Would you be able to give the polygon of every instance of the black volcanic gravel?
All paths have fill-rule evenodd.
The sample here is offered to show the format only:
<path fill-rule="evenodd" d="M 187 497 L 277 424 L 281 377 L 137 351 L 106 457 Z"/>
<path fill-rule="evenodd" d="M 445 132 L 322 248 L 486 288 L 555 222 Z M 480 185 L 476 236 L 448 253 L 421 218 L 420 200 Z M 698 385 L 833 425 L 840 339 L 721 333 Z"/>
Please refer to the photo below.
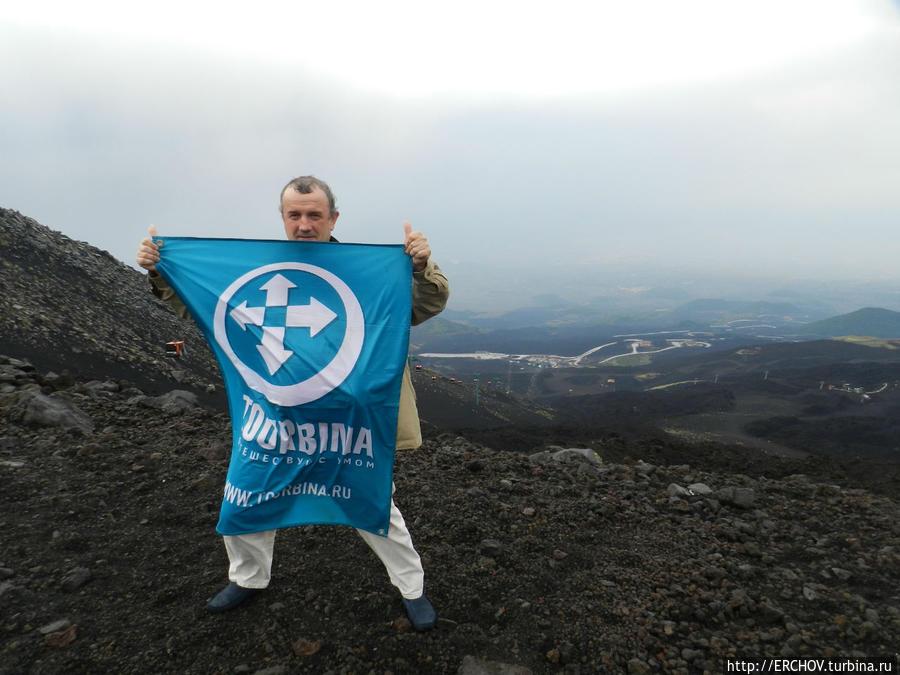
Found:
<path fill-rule="evenodd" d="M 779 473 L 779 459 L 770 457 L 774 477 L 733 472 L 725 450 L 702 452 L 703 466 L 684 461 L 691 448 L 656 438 L 652 444 L 618 435 L 594 439 L 593 454 L 491 448 L 452 434 L 432 435 L 421 449 L 397 455 L 397 498 L 426 567 L 426 588 L 441 617 L 437 629 L 422 635 L 409 630 L 400 601 L 376 558 L 349 528 L 303 527 L 279 532 L 272 586 L 242 609 L 213 617 L 202 605 L 226 580 L 225 550 L 214 532 L 230 434 L 227 416 L 183 401 L 154 398 L 116 382 L 79 382 L 33 370 L 26 362 L 0 359 L 0 673 L 395 673 L 720 673 L 728 655 L 810 658 L 876 656 L 900 652 L 900 514 L 896 496 L 818 480 L 814 459 L 806 463 L 806 475 Z M 70 421 L 40 417 L 41 393 L 63 411 L 73 406 L 85 415 Z"/>

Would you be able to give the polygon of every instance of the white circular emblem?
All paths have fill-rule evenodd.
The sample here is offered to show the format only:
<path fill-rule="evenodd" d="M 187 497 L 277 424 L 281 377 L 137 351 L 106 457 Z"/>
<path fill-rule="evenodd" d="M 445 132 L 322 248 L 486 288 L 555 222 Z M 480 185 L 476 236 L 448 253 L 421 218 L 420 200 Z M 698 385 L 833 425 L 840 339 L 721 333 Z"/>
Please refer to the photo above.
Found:
<path fill-rule="evenodd" d="M 362 350 L 365 329 L 363 312 L 357 298 L 346 284 L 334 274 L 317 266 L 298 262 L 282 262 L 257 268 L 243 275 L 232 283 L 220 296 L 214 313 L 214 335 L 217 342 L 248 386 L 261 394 L 273 404 L 287 407 L 301 405 L 321 398 L 340 385 L 352 371 Z M 248 323 L 262 326 L 265 308 L 247 308 L 245 302 L 229 311 L 229 302 L 237 292 L 256 277 L 282 270 L 296 270 L 315 275 L 332 287 L 342 301 L 346 318 L 346 328 L 343 340 L 336 354 L 324 368 L 305 380 L 288 385 L 272 384 L 237 356 L 227 336 L 226 319 L 231 316 L 243 327 Z M 287 307 L 286 326 L 308 326 L 312 336 L 337 315 L 312 298 L 309 306 Z M 277 357 L 278 349 L 274 357 L 271 350 L 264 354 L 271 375 L 284 363 Z M 281 277 L 273 277 L 267 285 L 279 278 L 282 282 L 279 305 L 287 305 L 287 288 L 295 285 Z M 268 339 L 283 340 L 285 327 L 268 328 L 268 337 L 263 337 L 263 347 Z M 283 351 L 282 359 L 287 359 L 291 352 Z"/>

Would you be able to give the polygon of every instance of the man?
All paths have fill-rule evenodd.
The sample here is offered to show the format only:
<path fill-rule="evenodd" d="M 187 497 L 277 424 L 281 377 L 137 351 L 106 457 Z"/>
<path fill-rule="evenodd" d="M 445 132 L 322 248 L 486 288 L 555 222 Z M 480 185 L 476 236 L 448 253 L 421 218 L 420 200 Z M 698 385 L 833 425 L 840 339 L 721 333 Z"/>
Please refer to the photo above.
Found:
<path fill-rule="evenodd" d="M 389 536 L 381 537 L 363 530 L 356 530 L 386 566 L 391 581 L 400 591 L 407 614 L 416 630 L 434 628 L 436 613 L 424 593 L 424 572 L 401 513 L 391 499 Z M 223 537 L 229 560 L 229 584 L 215 595 L 205 606 L 211 612 L 220 612 L 232 609 L 267 586 L 270 580 L 275 530 L 263 532 Z M 290 241 L 338 241 L 331 235 L 339 215 L 332 191 L 326 183 L 312 176 L 303 176 L 290 181 L 281 191 L 280 208 L 286 236 Z M 432 260 L 430 246 L 421 232 L 413 231 L 409 223 L 404 223 L 406 253 L 411 257 L 413 267 L 411 324 L 416 325 L 442 311 L 450 294 L 447 279 Z M 421 444 L 421 432 L 408 365 L 402 375 L 396 442 L 397 450 L 418 448 Z M 136 257 L 137 263 L 149 272 L 149 279 L 153 293 L 169 304 L 182 317 L 189 316 L 184 304 L 156 271 L 155 263 L 159 262 L 159 251 L 153 240 L 157 230 L 151 225 L 150 236 L 141 242 Z"/>

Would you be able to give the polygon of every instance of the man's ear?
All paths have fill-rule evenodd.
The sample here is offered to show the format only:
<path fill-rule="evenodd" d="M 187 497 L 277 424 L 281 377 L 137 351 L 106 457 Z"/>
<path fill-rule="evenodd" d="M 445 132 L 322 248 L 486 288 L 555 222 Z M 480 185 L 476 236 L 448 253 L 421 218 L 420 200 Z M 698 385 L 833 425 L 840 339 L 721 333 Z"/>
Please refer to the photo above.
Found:
<path fill-rule="evenodd" d="M 333 230 L 339 215 L 339 211 L 335 211 L 333 217 L 331 225 L 331 230 Z"/>

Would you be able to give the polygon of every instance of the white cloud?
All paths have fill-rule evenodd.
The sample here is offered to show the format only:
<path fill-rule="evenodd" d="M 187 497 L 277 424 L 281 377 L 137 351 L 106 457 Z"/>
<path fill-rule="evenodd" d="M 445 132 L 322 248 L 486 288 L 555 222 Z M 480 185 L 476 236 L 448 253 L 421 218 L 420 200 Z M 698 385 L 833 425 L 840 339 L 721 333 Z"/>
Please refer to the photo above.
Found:
<path fill-rule="evenodd" d="M 436 95 L 557 95 L 579 93 L 605 93 L 728 78 L 806 58 L 863 40 L 883 30 L 891 18 L 889 2 L 874 0 L 752 0 L 722 2 L 718 0 L 629 0 L 536 2 L 532 0 L 456 0 L 451 3 L 424 3 L 412 0 L 373 2 L 258 2 L 230 11 L 220 3 L 167 0 L 140 4 L 98 0 L 61 2 L 19 3 L 5 10 L 5 21 L 104 39 L 143 43 L 161 50 L 187 48 L 202 53 L 224 53 L 265 63 L 289 64 L 366 89 L 406 97 Z"/>

